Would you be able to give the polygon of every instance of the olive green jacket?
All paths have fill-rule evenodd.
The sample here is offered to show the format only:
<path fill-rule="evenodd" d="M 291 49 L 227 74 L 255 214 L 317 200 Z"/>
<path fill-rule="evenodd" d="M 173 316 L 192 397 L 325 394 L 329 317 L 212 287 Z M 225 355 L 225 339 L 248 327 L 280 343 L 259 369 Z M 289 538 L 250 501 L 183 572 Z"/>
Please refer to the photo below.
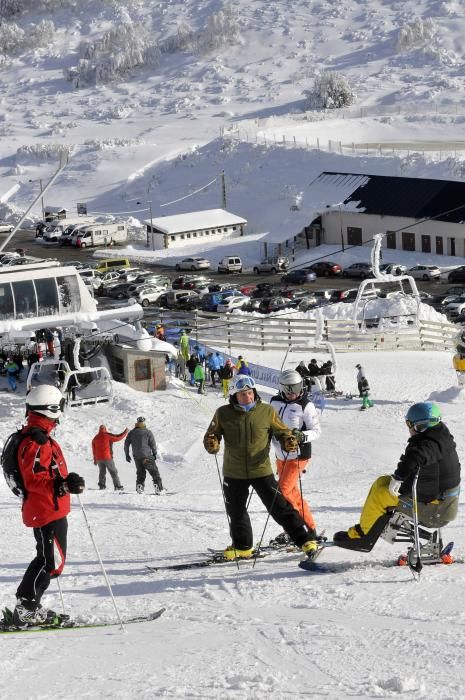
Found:
<path fill-rule="evenodd" d="M 273 472 L 269 456 L 269 452 L 271 437 L 275 436 L 278 440 L 282 437 L 291 434 L 291 430 L 283 423 L 274 409 L 268 404 L 263 403 L 258 398 L 255 407 L 248 411 L 233 403 L 220 407 L 216 412 L 208 428 L 206 435 L 214 434 L 220 442 L 223 436 L 225 446 L 223 462 L 223 476 L 239 479 L 249 479 L 270 476 Z"/>

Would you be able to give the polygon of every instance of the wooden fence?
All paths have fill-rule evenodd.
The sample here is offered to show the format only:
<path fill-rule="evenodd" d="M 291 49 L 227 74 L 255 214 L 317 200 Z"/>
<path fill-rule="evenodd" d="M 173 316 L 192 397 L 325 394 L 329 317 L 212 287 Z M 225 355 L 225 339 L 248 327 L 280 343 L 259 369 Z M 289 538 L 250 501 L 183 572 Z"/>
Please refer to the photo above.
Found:
<path fill-rule="evenodd" d="M 202 312 L 162 312 L 159 317 L 166 328 L 182 325 L 187 325 L 192 329 L 190 335 L 198 342 L 225 350 L 232 355 L 235 350 L 283 350 L 291 348 L 291 352 L 305 351 L 317 348 L 322 342 L 330 342 L 336 352 L 367 351 L 424 350 L 453 351 L 455 347 L 454 339 L 460 328 L 452 324 L 421 320 L 418 327 L 407 326 L 388 330 L 380 330 L 375 328 L 357 329 L 352 320 L 325 320 L 321 323 L 315 319 L 297 319 L 284 316 L 262 317 L 247 315 L 226 314 L 222 315 Z"/>

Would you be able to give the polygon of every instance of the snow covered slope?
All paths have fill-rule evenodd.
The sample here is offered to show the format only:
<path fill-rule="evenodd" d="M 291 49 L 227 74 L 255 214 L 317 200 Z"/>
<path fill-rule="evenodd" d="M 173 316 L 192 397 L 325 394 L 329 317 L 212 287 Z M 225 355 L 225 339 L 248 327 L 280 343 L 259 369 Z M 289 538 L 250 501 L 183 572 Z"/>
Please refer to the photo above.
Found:
<path fill-rule="evenodd" d="M 145 565 L 179 562 L 203 556 L 208 547 L 222 547 L 230 541 L 214 457 L 206 454 L 200 441 L 213 412 L 223 401 L 211 389 L 205 398 L 174 384 L 165 392 L 145 396 L 117 383 L 113 406 L 71 410 L 56 431 L 72 469 L 84 474 L 89 488 L 82 498 L 122 613 L 130 615 L 166 606 L 167 612 L 156 622 L 128 627 L 125 635 L 116 628 L 11 636 L 3 642 L 0 663 L 0 694 L 2 698 L 128 698 L 139 697 L 288 699 L 298 697 L 359 697 L 460 698 L 465 680 L 463 639 L 465 571 L 462 506 L 456 521 L 443 532 L 446 540 L 455 540 L 456 565 L 426 568 L 417 584 L 407 569 L 391 566 L 403 549 L 380 541 L 370 555 L 330 549 L 319 560 L 330 564 L 335 572 L 316 577 L 298 569 L 299 554 L 283 554 L 258 561 L 254 569 L 248 563 L 200 570 L 148 573 Z M 322 417 L 323 432 L 303 484 L 319 527 L 329 534 L 354 524 L 371 481 L 379 474 L 392 472 L 409 436 L 403 420 L 409 403 L 430 398 L 439 402 L 447 425 L 455 436 L 461 456 L 464 452 L 463 423 L 464 395 L 457 387 L 450 357 L 444 353 L 369 353 L 338 357 L 338 387 L 349 392 L 355 388 L 355 363 L 362 362 L 370 382 L 376 407 L 361 414 L 358 401 L 330 400 Z M 125 462 L 121 444 L 115 447 L 116 462 L 127 493 L 97 492 L 97 472 L 91 460 L 90 441 L 103 421 L 116 432 L 132 426 L 139 414 L 144 414 L 159 443 L 159 465 L 169 496 L 135 495 L 135 467 Z M 68 562 L 62 582 L 67 609 L 74 615 L 99 620 L 115 617 L 79 507 L 75 502 L 70 521 Z M 19 504 L 2 482 L 0 486 L 0 525 L 3 535 L 0 581 L 1 603 L 13 605 L 16 586 L 34 551 L 32 533 L 21 526 Z M 4 394 L 1 438 L 22 422 L 23 398 Z M 257 541 L 267 516 L 256 495 L 249 506 Z M 280 367 L 283 355 L 266 353 L 249 359 Z M 58 590 L 53 582 L 44 602 L 59 609 Z M 270 520 L 264 541 L 278 533 L 279 527 Z M 292 366 L 302 358 L 291 354 L 286 365 Z"/>

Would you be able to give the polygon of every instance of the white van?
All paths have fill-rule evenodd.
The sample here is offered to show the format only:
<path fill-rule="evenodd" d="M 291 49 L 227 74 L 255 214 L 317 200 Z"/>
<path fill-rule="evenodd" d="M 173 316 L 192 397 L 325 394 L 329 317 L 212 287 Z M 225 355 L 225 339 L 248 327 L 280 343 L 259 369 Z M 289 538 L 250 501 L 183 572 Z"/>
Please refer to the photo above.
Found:
<path fill-rule="evenodd" d="M 218 272 L 226 272 L 224 273 L 233 272 L 242 272 L 243 266 L 242 262 L 240 257 L 236 256 L 226 256 L 218 263 Z"/>
<path fill-rule="evenodd" d="M 118 242 L 123 242 L 127 241 L 127 227 L 125 223 L 105 224 L 95 224 L 79 228 L 76 232 L 76 236 L 72 235 L 72 244 L 79 248 L 83 248 L 99 246 L 110 246 Z"/>
<path fill-rule="evenodd" d="M 63 219 L 58 219 L 48 224 L 43 234 L 43 241 L 49 243 L 59 241 L 65 230 L 72 226 L 90 225 L 93 221 L 93 218 L 80 217 L 75 218 Z"/>

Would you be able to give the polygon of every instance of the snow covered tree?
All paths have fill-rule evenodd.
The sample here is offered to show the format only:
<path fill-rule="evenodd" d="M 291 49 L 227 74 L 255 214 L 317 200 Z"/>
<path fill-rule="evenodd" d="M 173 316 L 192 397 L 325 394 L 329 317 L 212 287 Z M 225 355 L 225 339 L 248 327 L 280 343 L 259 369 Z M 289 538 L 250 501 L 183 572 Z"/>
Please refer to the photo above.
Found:
<path fill-rule="evenodd" d="M 315 77 L 312 90 L 307 90 L 303 93 L 307 98 L 306 109 L 335 109 L 351 105 L 355 102 L 356 96 L 345 77 L 341 74 L 336 72 L 324 72 Z"/>
<path fill-rule="evenodd" d="M 430 18 L 426 18 L 425 20 L 417 19 L 412 22 L 401 27 L 399 30 L 396 41 L 396 47 L 398 51 L 407 51 L 413 48 L 424 46 L 430 42 L 435 38 L 437 31 L 434 21 Z"/>

